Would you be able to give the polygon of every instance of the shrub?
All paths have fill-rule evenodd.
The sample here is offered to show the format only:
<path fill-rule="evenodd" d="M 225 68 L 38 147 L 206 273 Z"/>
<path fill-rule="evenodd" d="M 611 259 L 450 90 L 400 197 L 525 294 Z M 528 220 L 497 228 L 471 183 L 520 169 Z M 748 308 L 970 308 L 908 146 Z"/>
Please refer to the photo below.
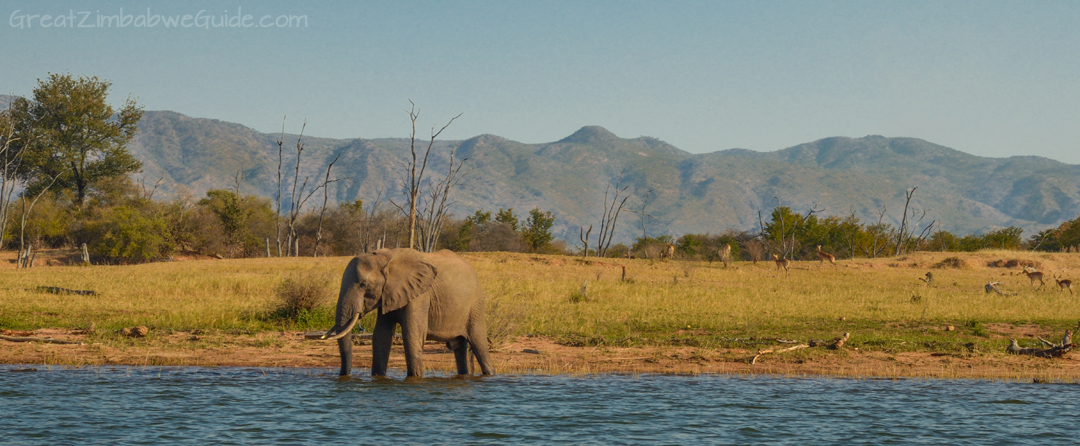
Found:
<path fill-rule="evenodd" d="M 163 258 L 169 255 L 173 250 L 165 219 L 159 214 L 124 206 L 119 206 L 114 208 L 105 209 L 86 225 L 87 234 L 90 238 L 88 249 L 92 255 L 99 256 L 109 261 L 124 263 L 141 262 Z"/>
<path fill-rule="evenodd" d="M 316 315 L 326 302 L 328 283 L 325 279 L 313 274 L 308 275 L 287 277 L 276 287 L 275 293 L 279 300 L 278 308 L 273 313 L 274 318 L 293 320 L 303 324 L 305 320 L 310 322 L 311 318 Z"/>

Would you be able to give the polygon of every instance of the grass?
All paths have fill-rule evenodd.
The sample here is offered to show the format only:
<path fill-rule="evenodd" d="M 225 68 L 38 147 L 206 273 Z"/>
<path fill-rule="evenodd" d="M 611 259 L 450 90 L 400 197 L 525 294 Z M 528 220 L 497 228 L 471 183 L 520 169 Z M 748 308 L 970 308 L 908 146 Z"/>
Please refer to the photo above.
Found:
<path fill-rule="evenodd" d="M 893 353 L 925 351 L 959 354 L 1000 351 L 1023 329 L 1058 339 L 1062 331 L 1075 327 L 1080 316 L 1075 296 L 1048 288 L 1034 292 L 1024 276 L 1008 274 L 1019 269 L 988 266 L 997 259 L 1038 260 L 1046 270 L 1065 275 L 1080 268 L 1080 258 L 1075 255 L 984 250 L 975 254 L 919 253 L 898 258 L 844 260 L 835 268 L 814 262 L 795 262 L 789 275 L 777 275 L 773 263 L 736 262 L 730 269 L 719 263 L 604 259 L 500 253 L 471 253 L 462 255 L 475 267 L 487 292 L 490 324 L 500 343 L 520 333 L 549 336 L 568 346 L 683 346 L 713 348 L 752 348 L 768 339 L 829 340 L 851 331 L 849 347 Z M 212 260 L 121 266 L 63 266 L 0 270 L 0 329 L 94 328 L 104 333 L 142 324 L 156 330 L 217 330 L 234 333 L 257 333 L 288 329 L 325 330 L 333 324 L 333 304 L 346 258 L 313 258 Z M 298 277 L 326 283 L 322 303 L 282 318 L 280 292 Z M 93 296 L 47 294 L 34 290 L 40 286 L 96 290 Z M 983 285 L 990 280 L 1002 282 L 1009 296 L 984 293 Z M 930 289 L 917 279 L 933 270 L 936 285 Z M 587 278 L 589 299 L 575 298 Z M 360 322 L 369 331 L 374 323 L 371 313 Z M 628 281 L 620 280 L 622 264 L 627 266 Z M 131 342 L 105 335 L 112 342 Z"/>

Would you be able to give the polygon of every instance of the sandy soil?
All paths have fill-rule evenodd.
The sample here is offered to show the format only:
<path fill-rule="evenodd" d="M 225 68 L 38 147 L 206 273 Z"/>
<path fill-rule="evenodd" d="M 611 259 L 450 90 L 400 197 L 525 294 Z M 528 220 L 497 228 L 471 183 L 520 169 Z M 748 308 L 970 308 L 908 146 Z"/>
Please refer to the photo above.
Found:
<path fill-rule="evenodd" d="M 546 338 L 523 336 L 493 353 L 497 373 L 583 374 L 605 373 L 718 374 L 759 374 L 795 376 L 904 377 L 933 378 L 975 378 L 1054 382 L 1074 382 L 1080 379 L 1080 354 L 1070 353 L 1059 359 L 1042 359 L 994 352 L 970 355 L 954 355 L 938 353 L 901 353 L 865 352 L 846 348 L 836 352 L 817 347 L 791 352 L 761 355 L 755 364 L 749 363 L 758 351 L 746 349 L 713 349 L 686 347 L 570 347 L 557 344 Z M 303 332 L 285 332 L 235 336 L 219 333 L 174 332 L 169 334 L 152 333 L 146 338 L 123 339 L 106 344 L 93 342 L 93 337 L 77 331 L 42 329 L 34 332 L 2 333 L 11 336 L 29 336 L 86 342 L 82 345 L 0 341 L 0 363 L 38 365 L 233 366 L 252 367 L 310 367 L 335 369 L 339 366 L 336 343 L 305 339 Z M 427 370 L 453 371 L 453 355 L 441 344 L 428 342 L 423 350 Z M 370 345 L 359 345 L 354 348 L 354 368 L 370 367 Z M 394 345 L 390 367 L 402 369 L 405 365 L 401 345 Z"/>

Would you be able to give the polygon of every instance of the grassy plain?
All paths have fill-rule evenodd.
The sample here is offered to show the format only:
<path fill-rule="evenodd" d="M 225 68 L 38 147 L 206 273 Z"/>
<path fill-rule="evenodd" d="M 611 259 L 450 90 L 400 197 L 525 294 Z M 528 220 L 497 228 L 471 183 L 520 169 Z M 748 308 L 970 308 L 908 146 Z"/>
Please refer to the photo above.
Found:
<path fill-rule="evenodd" d="M 1055 341 L 1080 321 L 1079 297 L 1057 289 L 1051 275 L 1069 277 L 1080 269 L 1079 255 L 1001 251 L 985 251 L 967 254 L 922 252 L 896 258 L 841 260 L 836 267 L 812 262 L 794 262 L 789 274 L 778 273 L 773 262 L 737 262 L 726 268 L 720 263 L 587 258 L 503 253 L 467 253 L 462 255 L 476 268 L 487 293 L 492 336 L 508 355 L 542 340 L 546 352 L 562 356 L 524 362 L 507 359 L 502 368 L 547 371 L 636 371 L 852 374 L 912 376 L 1048 377 L 1055 380 L 1080 380 L 1080 369 L 1068 355 L 1063 359 L 1020 358 L 1003 353 L 1012 337 L 1025 347 L 1037 347 L 1036 335 Z M 294 339 L 285 333 L 324 330 L 332 324 L 332 307 L 346 257 L 183 261 L 124 266 L 53 266 L 19 270 L 7 265 L 0 272 L 0 329 L 78 333 L 101 349 L 226 350 L 243 338 L 248 352 L 283 348 Z M 294 320 L 274 316 L 280 304 L 275 288 L 288 277 L 320 277 L 327 283 L 325 307 Z M 849 331 L 852 336 L 842 351 L 812 348 L 761 357 L 773 367 L 755 368 L 746 364 L 757 350 L 789 346 L 779 341 L 828 341 Z M 994 267 L 998 260 L 1032 261 L 1047 273 L 1045 288 L 1034 290 L 1017 267 Z M 131 362 L 140 355 L 82 355 L 68 360 L 57 346 L 49 360 L 59 363 Z M 58 295 L 38 291 L 43 286 L 96 291 L 97 295 Z M 150 326 L 149 337 L 136 340 L 119 335 L 121 327 Z M 874 358 L 886 371 L 858 370 L 859 359 Z M 1007 296 L 984 292 L 983 285 L 998 280 Z M 25 354 L 0 355 L 2 362 L 26 362 Z M 935 276 L 932 288 L 917 279 L 929 271 Z M 321 358 L 331 364 L 337 357 L 333 348 Z M 588 357 L 631 359 L 592 363 Z M 371 329 L 371 314 L 360 323 Z"/>

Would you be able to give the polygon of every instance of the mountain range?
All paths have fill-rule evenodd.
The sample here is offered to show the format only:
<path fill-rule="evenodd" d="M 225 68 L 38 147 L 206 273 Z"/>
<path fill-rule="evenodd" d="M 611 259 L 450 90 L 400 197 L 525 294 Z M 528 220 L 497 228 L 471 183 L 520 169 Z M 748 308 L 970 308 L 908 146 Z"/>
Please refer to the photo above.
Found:
<path fill-rule="evenodd" d="M 773 152 L 733 149 L 694 155 L 653 137 L 621 138 L 601 127 L 587 126 L 558 141 L 538 144 L 523 143 L 492 135 L 481 135 L 462 141 L 435 141 L 428 174 L 438 178 L 445 174 L 450 150 L 456 148 L 455 160 L 465 159 L 467 173 L 452 194 L 452 212 L 460 218 L 479 209 L 513 208 L 522 218 L 534 207 L 552 211 L 557 218 L 553 230 L 557 237 L 576 242 L 580 226 L 599 225 L 605 192 L 620 179 L 630 197 L 618 223 L 615 241 L 630 241 L 641 234 L 640 217 L 628 209 L 640 210 L 647 192 L 650 198 L 645 209 L 649 234 L 718 233 L 727 229 L 750 230 L 757 228 L 759 210 L 766 217 L 778 203 L 801 213 L 812 207 L 823 210 L 820 215 L 856 215 L 865 222 L 876 222 L 884 208 L 883 222 L 899 223 L 906 190 L 917 187 L 911 207 L 927 211 L 924 223 L 937 219 L 944 229 L 960 234 L 977 233 L 1008 226 L 1022 227 L 1026 235 L 1080 215 L 1080 167 L 1037 156 L 990 158 L 972 155 L 915 138 L 873 136 L 827 138 Z M 144 163 L 143 174 L 148 185 L 163 177 L 158 198 L 184 192 L 197 198 L 212 188 L 230 188 L 238 171 L 244 175 L 241 191 L 271 198 L 277 194 L 278 135 L 259 132 L 241 125 L 217 120 L 194 118 L 170 111 L 146 111 L 131 152 Z M 402 162 L 410 155 L 408 138 L 334 139 L 305 136 L 299 178 L 322 179 L 328 162 L 340 155 L 330 175 L 343 180 L 330 185 L 331 200 L 373 202 L 378 195 L 400 201 Z M 284 134 L 282 144 L 287 192 L 293 174 L 297 134 Z M 427 140 L 416 143 L 426 149 Z"/>

